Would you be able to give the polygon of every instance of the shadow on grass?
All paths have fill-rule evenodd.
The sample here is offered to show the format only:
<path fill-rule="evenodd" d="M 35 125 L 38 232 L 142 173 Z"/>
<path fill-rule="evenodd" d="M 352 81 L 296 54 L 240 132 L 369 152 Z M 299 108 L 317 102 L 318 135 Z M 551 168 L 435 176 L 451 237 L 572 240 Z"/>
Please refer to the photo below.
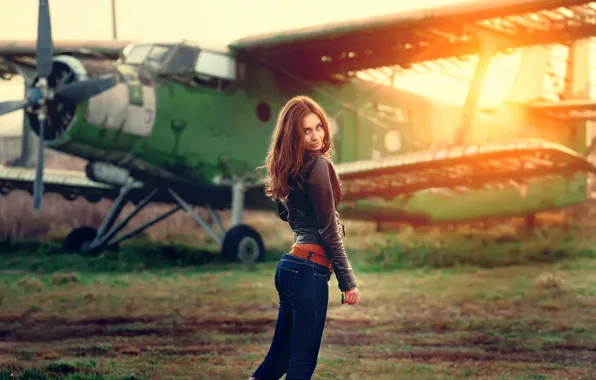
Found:
<path fill-rule="evenodd" d="M 0 242 L 0 271 L 5 273 L 27 271 L 27 272 L 50 273 L 62 271 L 93 272 L 134 272 L 152 270 L 164 270 L 189 269 L 201 271 L 216 271 L 227 270 L 242 267 L 258 267 L 261 263 L 249 266 L 225 260 L 217 249 L 207 250 L 181 245 L 166 245 L 149 242 L 131 242 L 121 246 L 119 252 L 106 252 L 97 256 L 81 254 L 66 254 L 61 252 L 59 243 L 55 242 L 25 241 L 14 241 L 6 240 Z M 266 253 L 263 264 L 276 262 L 283 251 L 276 249 L 269 249 Z"/>

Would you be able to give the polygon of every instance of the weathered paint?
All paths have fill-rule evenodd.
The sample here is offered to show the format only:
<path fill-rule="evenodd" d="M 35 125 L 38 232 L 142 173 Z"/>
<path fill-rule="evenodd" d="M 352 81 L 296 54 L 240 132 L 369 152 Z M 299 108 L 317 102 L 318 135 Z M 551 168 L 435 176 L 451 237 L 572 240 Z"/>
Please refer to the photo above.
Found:
<path fill-rule="evenodd" d="M 85 117 L 85 121 L 90 124 L 99 126 L 131 135 L 141 137 L 145 137 L 150 136 L 154 126 L 156 111 L 156 101 L 155 88 L 151 86 L 142 86 L 141 84 L 129 83 L 121 83 L 111 89 L 90 99 Z"/>
<path fill-rule="evenodd" d="M 286 90 L 291 84 L 280 87 L 272 72 L 262 67 L 253 67 L 252 75 L 259 78 L 258 86 L 238 88 L 227 93 L 199 86 L 188 87 L 173 81 L 160 81 L 144 86 L 142 106 L 133 105 L 130 89 L 137 79 L 127 70 L 129 82 L 93 99 L 81 108 L 87 120 L 72 128 L 73 143 L 64 148 L 72 153 L 118 163 L 126 167 L 127 157 L 146 163 L 148 167 L 162 168 L 182 180 L 200 184 L 211 184 L 216 178 L 254 173 L 256 167 L 263 164 L 278 112 L 289 97 L 295 95 Z M 430 149 L 442 137 L 454 131 L 460 116 L 458 109 L 398 90 L 355 79 L 346 85 L 322 84 L 315 88 L 305 88 L 303 93 L 314 98 L 338 124 L 335 162 L 339 163 L 373 159 Z M 521 214 L 547 208 L 556 208 L 586 200 L 585 179 L 577 178 L 570 182 L 560 180 L 530 183 L 525 197 L 515 188 L 471 191 L 464 195 L 445 196 L 440 192 L 421 192 L 404 204 L 396 201 L 361 200 L 352 205 L 342 205 L 342 212 L 354 218 L 378 217 L 391 213 L 395 216 L 414 219 L 422 216 L 432 222 L 459 220 L 505 214 Z M 523 127 L 523 133 L 562 143 L 577 150 L 585 138 L 580 128 L 571 135 L 568 129 L 544 120 L 538 121 L 520 107 L 513 107 L 508 112 L 513 129 L 477 128 L 472 137 L 480 142 L 514 136 Z M 265 102 L 271 106 L 270 120 L 259 121 L 256 111 L 259 102 Z M 128 113 L 130 109 L 156 110 L 151 129 L 141 115 Z M 392 150 L 386 143 L 391 133 L 399 137 L 398 149 Z"/>

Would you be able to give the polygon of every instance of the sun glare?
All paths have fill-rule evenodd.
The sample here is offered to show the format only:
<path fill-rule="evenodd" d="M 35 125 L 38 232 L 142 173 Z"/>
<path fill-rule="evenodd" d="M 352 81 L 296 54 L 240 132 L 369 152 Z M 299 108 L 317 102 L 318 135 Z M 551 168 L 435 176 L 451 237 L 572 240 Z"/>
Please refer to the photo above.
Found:
<path fill-rule="evenodd" d="M 477 61 L 475 57 L 468 62 L 462 62 L 461 66 L 448 71 L 444 70 L 417 73 L 413 70 L 408 70 L 398 77 L 395 83 L 396 87 L 451 104 L 462 105 L 465 101 Z M 489 107 L 496 106 L 506 95 L 514 78 L 519 61 L 519 55 L 512 55 L 506 57 L 496 58 L 489 67 L 479 101 L 480 107 Z"/>
<path fill-rule="evenodd" d="M 456 67 L 450 70 L 437 70 L 418 73 L 416 68 L 403 71 L 395 81 L 395 87 L 448 103 L 456 105 L 463 105 L 466 99 L 477 61 L 476 56 L 467 61 L 463 61 Z M 518 52 L 510 55 L 494 58 L 487 73 L 479 100 L 479 108 L 495 108 L 504 100 L 513 95 L 512 86 L 521 62 L 521 53 Z M 543 79 L 543 92 L 542 97 L 549 100 L 557 100 L 557 93 L 563 92 L 568 58 L 568 49 L 563 46 L 554 46 L 551 51 L 547 74 Z M 596 73 L 596 66 L 591 64 L 596 58 L 596 50 L 594 44 L 590 41 L 590 97 L 592 95 L 594 86 L 592 79 Z"/>

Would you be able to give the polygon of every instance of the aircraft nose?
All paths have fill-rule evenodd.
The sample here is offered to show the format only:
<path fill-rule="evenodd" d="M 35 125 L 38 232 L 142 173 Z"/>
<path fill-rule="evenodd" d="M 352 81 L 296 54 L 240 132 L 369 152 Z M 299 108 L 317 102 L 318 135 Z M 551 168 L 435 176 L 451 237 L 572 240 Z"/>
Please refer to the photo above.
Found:
<path fill-rule="evenodd" d="M 43 95 L 41 89 L 37 88 L 33 88 L 30 92 L 28 98 L 29 104 L 34 107 L 35 107 L 39 106 L 42 99 L 43 99 Z"/>

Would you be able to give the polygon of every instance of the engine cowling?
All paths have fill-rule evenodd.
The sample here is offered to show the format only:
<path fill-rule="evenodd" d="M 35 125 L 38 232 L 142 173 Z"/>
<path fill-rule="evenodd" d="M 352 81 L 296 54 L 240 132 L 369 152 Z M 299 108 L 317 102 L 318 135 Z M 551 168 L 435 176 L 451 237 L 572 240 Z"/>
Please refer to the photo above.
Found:
<path fill-rule="evenodd" d="M 113 60 L 94 58 L 82 58 L 69 55 L 61 55 L 53 58 L 53 66 L 51 74 L 48 78 L 48 84 L 50 88 L 56 88 L 61 84 L 67 84 L 82 81 L 117 72 L 117 63 Z M 75 121 L 79 102 L 74 101 L 58 95 L 54 95 L 54 99 L 48 105 L 48 115 L 44 131 L 44 140 L 46 146 L 54 148 L 68 142 L 67 133 Z M 25 108 L 25 114 L 28 122 L 34 134 L 39 137 L 40 126 L 37 117 L 31 108 Z M 36 77 L 31 85 L 31 89 L 28 96 L 33 99 L 41 96 L 40 90 L 35 87 L 38 79 Z"/>

